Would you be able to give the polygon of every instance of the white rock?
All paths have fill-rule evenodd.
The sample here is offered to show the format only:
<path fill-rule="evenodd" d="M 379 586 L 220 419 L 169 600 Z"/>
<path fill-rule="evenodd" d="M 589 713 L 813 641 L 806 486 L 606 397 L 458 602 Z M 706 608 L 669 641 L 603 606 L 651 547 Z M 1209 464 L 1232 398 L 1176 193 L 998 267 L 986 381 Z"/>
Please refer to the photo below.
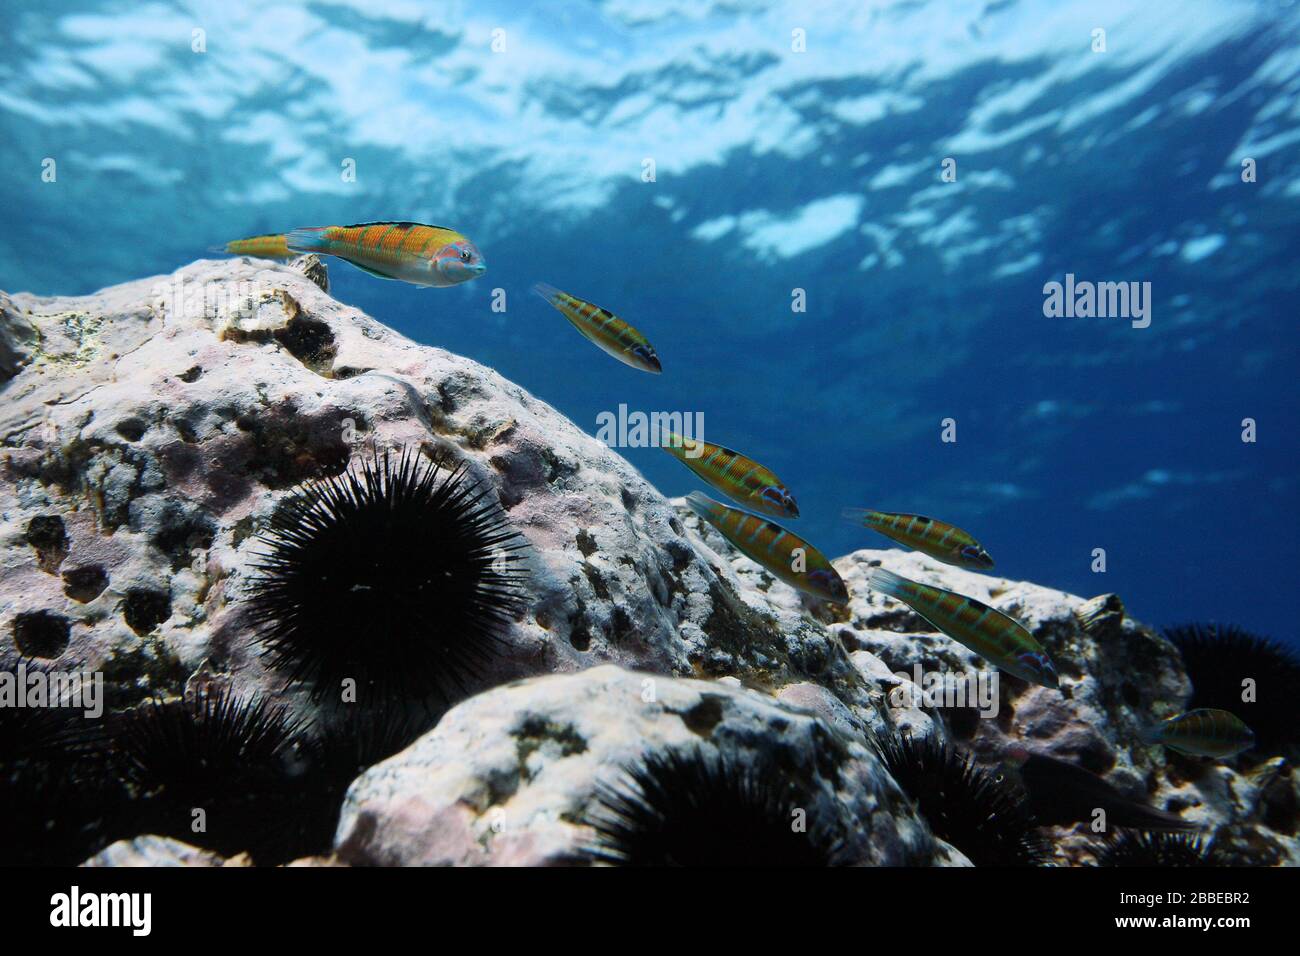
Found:
<path fill-rule="evenodd" d="M 108 867 L 220 867 L 228 864 L 220 855 L 170 838 L 153 835 L 144 835 L 130 840 L 122 840 L 110 845 L 80 865 L 93 868 Z"/>
<path fill-rule="evenodd" d="M 415 745 L 364 773 L 350 788 L 337 834 L 336 855 L 347 863 L 375 865 L 549 865 L 570 862 L 593 831 L 580 823 L 598 781 L 615 784 L 621 769 L 650 751 L 701 749 L 708 753 L 720 750 L 741 761 L 754 754 L 777 755 L 819 794 L 817 803 L 807 809 L 809 819 L 833 818 L 848 838 L 851 855 L 863 863 L 889 865 L 951 859 L 946 850 L 937 849 L 875 757 L 858 742 L 818 716 L 751 690 L 733 688 L 718 681 L 683 680 L 601 666 L 575 674 L 532 679 L 485 692 L 455 707 Z"/>

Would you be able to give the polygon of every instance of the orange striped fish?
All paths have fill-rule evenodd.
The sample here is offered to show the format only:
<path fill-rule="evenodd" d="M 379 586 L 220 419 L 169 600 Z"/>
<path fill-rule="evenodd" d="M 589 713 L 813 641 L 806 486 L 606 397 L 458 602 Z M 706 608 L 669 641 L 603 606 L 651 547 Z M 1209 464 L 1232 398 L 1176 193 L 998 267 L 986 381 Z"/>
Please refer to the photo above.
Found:
<path fill-rule="evenodd" d="M 392 279 L 429 287 L 447 287 L 476 278 L 486 272 L 486 265 L 478 249 L 463 235 L 448 228 L 411 222 L 370 222 L 346 226 L 306 227 L 293 230 L 285 236 L 285 245 L 293 253 L 313 253 L 338 257 L 379 278 Z"/>
<path fill-rule="evenodd" d="M 722 446 L 681 436 L 669 431 L 662 447 L 715 489 L 752 510 L 775 517 L 798 518 L 799 512 L 795 500 L 789 491 L 773 473 L 753 460 Z"/>
<path fill-rule="evenodd" d="M 689 506 L 698 516 L 712 524 L 737 549 L 781 580 L 795 588 L 835 604 L 848 604 L 849 597 L 846 585 L 829 561 L 818 549 L 772 522 L 740 510 L 723 505 L 698 492 L 692 492 L 686 499 Z"/>
<path fill-rule="evenodd" d="M 1221 758 L 1230 757 L 1254 747 L 1255 735 L 1248 726 L 1232 713 L 1221 709 L 1198 708 L 1166 720 L 1144 735 L 1145 741 L 1150 744 L 1162 744 L 1183 754 Z"/>
<path fill-rule="evenodd" d="M 226 252 L 237 255 L 246 255 L 261 258 L 291 258 L 296 254 L 289 250 L 286 244 L 286 237 L 282 234 L 266 234 L 229 242 L 225 247 Z"/>
<path fill-rule="evenodd" d="M 994 566 L 993 559 L 973 537 L 963 530 L 945 522 L 919 515 L 881 512 L 868 509 L 849 508 L 842 512 L 845 518 L 864 525 L 908 547 L 947 563 L 972 570 L 988 570 Z"/>
<path fill-rule="evenodd" d="M 608 354 L 631 367 L 658 374 L 663 370 L 653 347 L 638 330 L 607 310 L 542 283 L 533 286 L 534 292 L 563 314 L 579 332 Z"/>
<path fill-rule="evenodd" d="M 975 599 L 907 579 L 877 566 L 868 574 L 868 584 L 871 589 L 905 603 L 936 628 L 1002 670 L 1030 682 L 1055 689 L 1059 687 L 1059 680 L 1052 661 L 1030 632 L 1021 624 L 1003 613 Z"/>

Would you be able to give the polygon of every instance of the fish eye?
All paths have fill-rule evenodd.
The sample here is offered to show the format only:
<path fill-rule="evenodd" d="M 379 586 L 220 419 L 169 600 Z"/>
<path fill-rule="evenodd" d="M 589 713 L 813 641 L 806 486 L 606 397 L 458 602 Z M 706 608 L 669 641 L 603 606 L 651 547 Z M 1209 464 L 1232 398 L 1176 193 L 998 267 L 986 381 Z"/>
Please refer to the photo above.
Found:
<path fill-rule="evenodd" d="M 461 259 L 466 262 L 470 261 L 471 257 L 471 253 L 467 250 L 461 252 Z"/>

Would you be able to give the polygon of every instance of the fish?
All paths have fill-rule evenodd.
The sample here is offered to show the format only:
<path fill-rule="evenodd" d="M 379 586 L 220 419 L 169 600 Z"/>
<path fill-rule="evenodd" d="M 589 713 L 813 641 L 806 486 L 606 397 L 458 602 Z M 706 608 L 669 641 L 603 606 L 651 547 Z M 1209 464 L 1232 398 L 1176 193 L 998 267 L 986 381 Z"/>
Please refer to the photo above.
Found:
<path fill-rule="evenodd" d="M 849 599 L 847 586 L 822 552 L 775 523 L 739 509 L 728 507 L 698 492 L 691 492 L 685 500 L 694 513 L 714 526 L 736 548 L 782 581 L 799 590 L 835 604 L 847 604 Z"/>
<path fill-rule="evenodd" d="M 798 518 L 799 510 L 793 496 L 775 474 L 756 462 L 730 449 L 711 443 L 681 436 L 669 431 L 663 449 L 686 466 L 714 489 L 752 510 L 773 517 Z"/>
<path fill-rule="evenodd" d="M 654 349 L 644 335 L 634 327 L 607 310 L 542 283 L 536 283 L 533 288 L 534 292 L 564 315 L 580 333 L 609 355 L 634 368 L 656 374 L 662 371 L 661 363 Z"/>
<path fill-rule="evenodd" d="M 266 234 L 228 242 L 223 250 L 230 254 L 251 256 L 261 258 L 293 258 L 296 254 L 288 249 L 285 234 Z"/>
<path fill-rule="evenodd" d="M 1001 670 L 1032 683 L 1055 689 L 1059 688 L 1059 679 L 1053 662 L 1029 631 L 1021 624 L 1005 614 L 973 598 L 909 580 L 878 566 L 868 574 L 868 586 L 873 590 L 903 602 L 940 631 L 977 654 Z"/>
<path fill-rule="evenodd" d="M 427 287 L 447 287 L 474 279 L 486 273 L 486 263 L 476 246 L 462 234 L 448 228 L 411 222 L 369 222 L 345 226 L 304 227 L 289 232 L 285 238 L 286 247 L 293 253 L 312 253 L 335 256 L 376 277 L 396 280 Z"/>
<path fill-rule="evenodd" d="M 1030 806 L 1038 823 L 1042 825 L 1064 825 L 1092 821 L 1095 810 L 1105 810 L 1107 827 L 1125 827 L 1148 830 L 1187 831 L 1199 829 L 1197 824 L 1128 796 L 1101 777 L 1078 765 L 1043 755 L 1030 753 L 1019 768 L 1019 775 L 1029 796 Z"/>
<path fill-rule="evenodd" d="M 1161 744 L 1185 755 L 1227 758 L 1250 749 L 1255 745 L 1255 734 L 1245 723 L 1228 711 L 1210 708 L 1198 708 L 1168 719 L 1150 729 L 1144 736 L 1145 742 L 1152 745 Z"/>
<path fill-rule="evenodd" d="M 986 550 L 967 532 L 948 523 L 920 515 L 882 512 L 864 508 L 850 508 L 843 511 L 844 518 L 864 525 L 906 546 L 943 562 L 970 570 L 988 570 L 994 566 L 993 560 Z"/>

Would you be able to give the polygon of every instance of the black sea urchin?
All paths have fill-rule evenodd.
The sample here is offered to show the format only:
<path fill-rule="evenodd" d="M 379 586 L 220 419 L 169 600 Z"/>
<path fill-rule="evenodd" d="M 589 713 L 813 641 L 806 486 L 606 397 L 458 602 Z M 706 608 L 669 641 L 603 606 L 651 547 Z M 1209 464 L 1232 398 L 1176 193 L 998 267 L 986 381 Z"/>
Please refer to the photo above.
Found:
<path fill-rule="evenodd" d="M 98 722 L 73 709 L 57 707 L 20 708 L 0 706 L 0 865 L 75 865 L 97 852 L 109 841 L 104 826 L 105 818 L 120 810 L 123 795 L 105 769 Z"/>
<path fill-rule="evenodd" d="M 1212 845 L 1204 843 L 1199 836 L 1183 833 L 1136 831 L 1119 831 L 1095 847 L 1093 852 L 1098 866 L 1107 867 L 1190 867 L 1219 865 Z"/>
<path fill-rule="evenodd" d="M 116 772 L 134 797 L 133 811 L 123 823 L 123 837 L 145 832 L 167 836 L 228 855 L 248 850 L 259 863 L 280 863 L 297 856 L 291 820 L 302 797 L 302 775 L 295 772 L 295 744 L 303 727 L 282 709 L 263 702 L 235 697 L 223 691 L 202 689 L 190 699 L 152 702 L 115 716 L 111 755 Z"/>
<path fill-rule="evenodd" d="M 500 639 L 498 632 L 521 606 L 519 554 L 524 542 L 486 490 L 468 478 L 463 465 L 447 468 L 442 455 L 431 461 L 405 450 L 395 458 L 385 452 L 340 475 L 301 486 L 277 510 L 263 539 L 271 549 L 257 564 L 251 599 L 252 619 L 273 666 L 284 669 L 291 680 L 307 682 L 317 700 L 340 693 L 345 680 L 355 680 L 360 703 L 392 695 L 410 698 L 462 695 L 490 659 Z"/>
<path fill-rule="evenodd" d="M 976 765 L 972 759 L 931 734 L 919 739 L 906 735 L 896 734 L 875 739 L 876 750 L 893 778 L 915 803 L 935 834 L 961 851 L 977 866 L 1042 866 L 1051 860 L 1051 847 L 1036 831 L 1036 825 L 1025 791 L 1008 779 Z"/>
<path fill-rule="evenodd" d="M 1192 696 L 1186 709 L 1213 708 L 1226 710 L 1240 717 L 1256 734 L 1256 751 L 1273 754 L 1300 740 L 1300 657 L 1279 642 L 1256 636 L 1234 626 L 1191 624 L 1163 630 L 1164 634 L 1179 650 L 1193 688 Z M 1243 682 L 1246 678 L 1254 681 L 1255 701 L 1243 702 Z"/>
<path fill-rule="evenodd" d="M 580 852 L 585 861 L 627 866 L 761 867 L 804 867 L 842 864 L 843 846 L 837 826 L 814 818 L 812 797 L 770 761 L 758 758 L 747 764 L 726 756 L 709 756 L 697 750 L 651 754 L 632 767 L 615 786 L 599 785 L 596 794 L 596 805 L 584 821 L 596 831 L 596 838 Z"/>

